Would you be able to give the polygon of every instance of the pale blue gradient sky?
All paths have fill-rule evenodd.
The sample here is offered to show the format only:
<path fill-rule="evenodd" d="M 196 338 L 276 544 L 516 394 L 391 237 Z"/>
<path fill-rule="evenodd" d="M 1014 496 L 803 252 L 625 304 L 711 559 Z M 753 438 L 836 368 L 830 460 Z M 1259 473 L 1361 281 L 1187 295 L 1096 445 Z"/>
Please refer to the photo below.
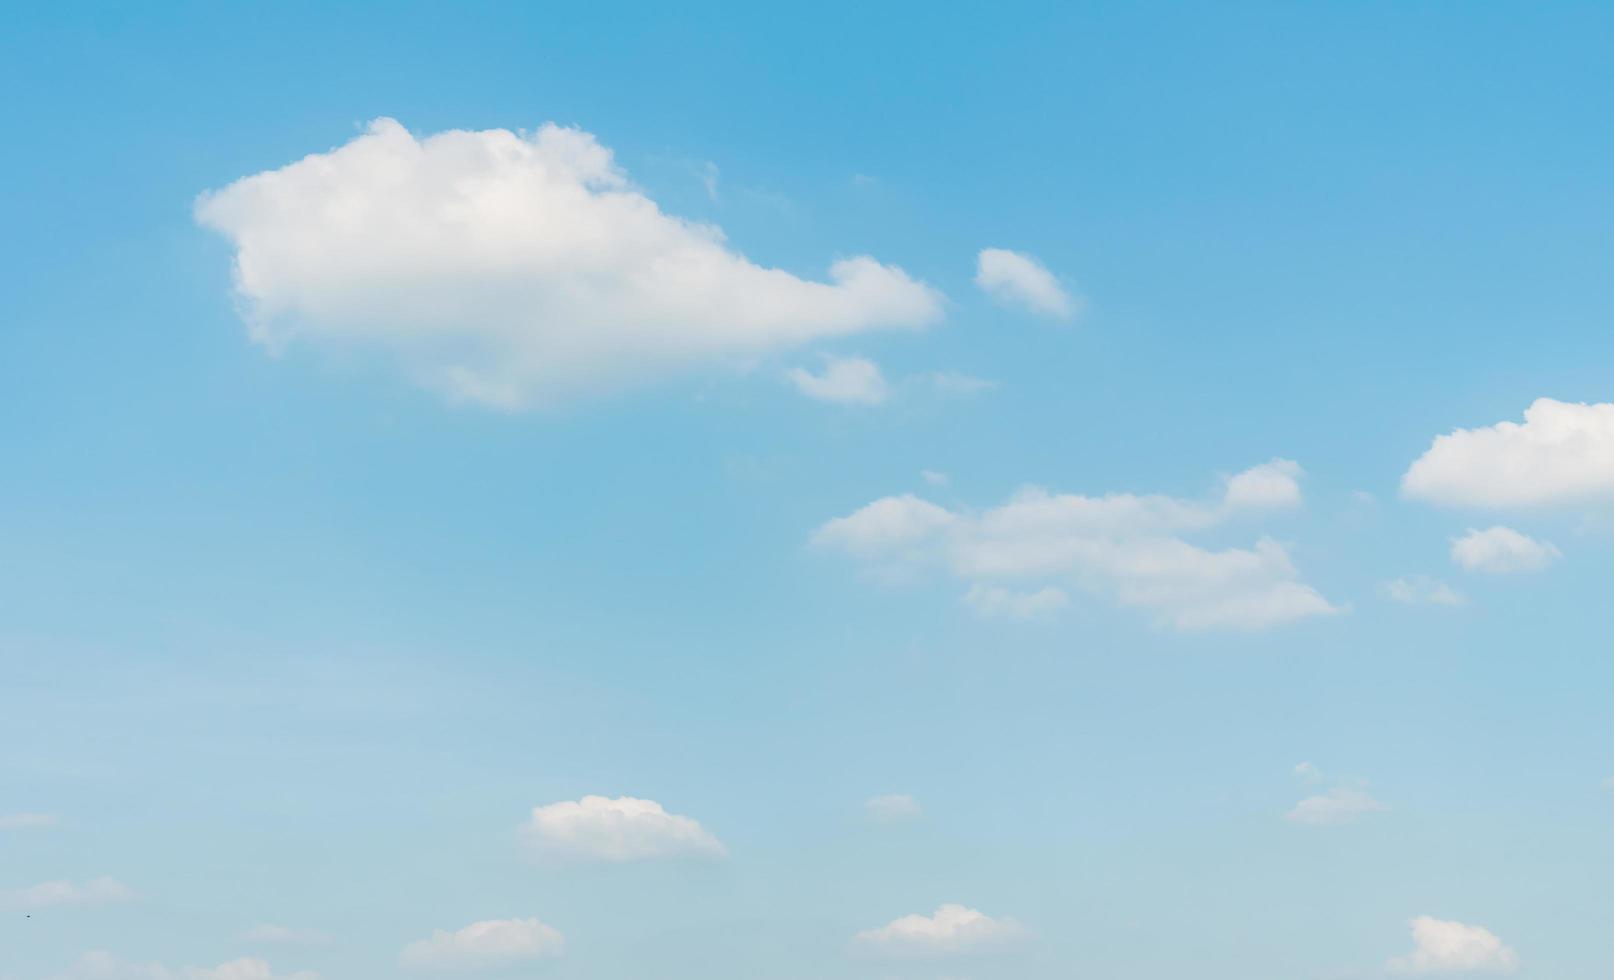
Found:
<path fill-rule="evenodd" d="M 523 5 L 70 5 L 11 10 L 0 33 L 0 224 L 0 811 L 57 814 L 55 828 L 0 830 L 0 891 L 109 875 L 140 893 L 133 902 L 0 914 L 0 978 L 48 980 L 92 948 L 177 969 L 254 956 L 331 980 L 391 979 L 405 943 L 479 920 L 535 916 L 566 933 L 565 956 L 489 976 L 629 980 L 900 978 L 1191 980 L 1376 977 L 1412 944 L 1407 920 L 1425 914 L 1487 927 L 1518 952 L 1526 980 L 1606 980 L 1614 847 L 1614 729 L 1605 606 L 1614 563 L 1608 506 L 1477 514 L 1400 499 L 1398 479 L 1438 433 L 1518 418 L 1534 398 L 1608 402 L 1614 339 L 1613 9 L 1591 4 L 817 5 L 779 12 L 700 5 L 538 9 Z M 946 293 L 946 317 L 925 332 L 881 331 L 787 352 L 742 371 L 716 364 L 537 412 L 448 405 L 375 360 L 296 348 L 277 358 L 249 341 L 230 295 L 230 245 L 192 220 L 196 194 L 344 143 L 381 115 L 416 132 L 572 123 L 594 134 L 665 211 L 718 224 L 748 257 L 814 277 L 836 256 L 872 253 Z M 1060 615 L 1026 624 L 978 618 L 946 574 L 893 586 L 807 544 L 814 528 L 882 496 L 913 492 L 955 509 L 994 507 L 1026 483 L 1071 493 L 1154 492 L 1201 500 L 1227 475 L 1277 456 L 1304 466 L 1304 508 L 1197 540 L 1247 546 L 1258 531 L 1290 544 L 1305 581 L 1349 611 L 1260 632 L 1179 633 L 1078 589 Z M 594 794 L 642 796 L 696 818 L 728 847 L 723 861 L 544 866 L 522 860 L 515 831 L 533 806 Z M 1007 951 L 958 960 L 883 962 L 850 950 L 853 934 L 947 901 L 1024 922 L 1034 936 Z M 994 381 L 995 389 L 951 398 L 910 381 L 884 406 L 836 406 L 802 398 L 783 375 L 825 354 L 867 356 L 894 382 L 946 370 Z M 1082 317 L 1061 325 L 998 306 L 972 285 L 975 252 L 991 245 L 1034 253 L 1088 300 Z M 1450 538 L 1498 522 L 1558 544 L 1564 557 L 1536 575 L 1478 577 L 1451 566 Z M 1333 828 L 1282 820 L 1301 797 L 1359 780 L 1390 809 Z M 1459 609 L 1388 602 L 1382 581 L 1435 576 L 1468 595 Z M 240 937 L 262 921 L 329 934 L 323 947 L 267 948 Z M 871 824 L 863 800 L 901 791 L 922 804 L 918 821 Z"/>

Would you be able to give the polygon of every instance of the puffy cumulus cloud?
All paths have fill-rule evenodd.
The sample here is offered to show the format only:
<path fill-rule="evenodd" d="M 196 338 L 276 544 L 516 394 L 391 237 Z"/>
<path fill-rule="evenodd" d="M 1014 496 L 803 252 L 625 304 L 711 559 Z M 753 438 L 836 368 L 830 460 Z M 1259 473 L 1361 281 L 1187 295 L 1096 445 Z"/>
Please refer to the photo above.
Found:
<path fill-rule="evenodd" d="M 855 358 L 827 358 L 821 373 L 815 374 L 803 368 L 792 369 L 787 376 L 801 393 L 816 400 L 847 404 L 877 405 L 884 402 L 889 394 L 887 384 L 877 364 L 868 359 Z"/>
<path fill-rule="evenodd" d="M 1467 598 L 1460 592 L 1444 582 L 1422 575 L 1400 577 L 1382 583 L 1381 590 L 1385 596 L 1393 601 L 1410 605 L 1431 605 L 1458 606 L 1466 604 Z"/>
<path fill-rule="evenodd" d="M 469 970 L 498 969 L 559 955 L 564 951 L 564 939 L 561 932 L 535 918 L 479 921 L 456 931 L 436 930 L 430 938 L 408 944 L 400 953 L 400 965 L 411 970 L 456 972 Z"/>
<path fill-rule="evenodd" d="M 47 881 L 28 887 L 0 893 L 0 908 L 17 909 L 33 909 L 57 906 L 96 906 L 131 901 L 137 897 L 134 890 L 113 878 L 103 876 L 79 883 L 68 880 Z"/>
<path fill-rule="evenodd" d="M 989 618 L 1003 618 L 1015 620 L 1027 620 L 1048 617 L 1065 608 L 1069 603 L 1069 596 L 1058 587 L 1048 586 L 1032 591 L 1021 592 L 998 586 L 992 586 L 976 583 L 964 594 L 964 601 L 980 615 Z"/>
<path fill-rule="evenodd" d="M 155 963 L 142 964 L 127 962 L 105 951 L 92 951 L 81 956 L 59 980 L 319 980 L 319 975 L 308 970 L 286 974 L 274 972 L 266 961 L 254 958 L 241 958 L 210 967 L 171 968 Z"/>
<path fill-rule="evenodd" d="M 1005 504 L 980 512 L 954 511 L 910 494 L 879 499 L 847 515 L 827 521 L 811 535 L 814 547 L 845 553 L 864 563 L 877 577 L 905 580 L 921 569 L 937 567 L 972 584 L 970 604 L 1005 610 L 1030 607 L 1044 612 L 1059 601 L 1052 592 L 1008 593 L 1008 585 L 1054 579 L 1153 612 L 1160 622 L 1179 629 L 1258 629 L 1341 610 L 1299 579 L 1286 547 L 1264 536 L 1251 547 L 1212 550 L 1189 543 L 1182 535 L 1214 529 L 1237 517 L 1298 506 L 1300 468 L 1287 460 L 1276 460 L 1224 479 L 1220 495 L 1209 502 L 1115 492 L 1101 497 L 1051 493 L 1035 486 L 1018 492 Z"/>
<path fill-rule="evenodd" d="M 1569 403 L 1541 397 L 1525 410 L 1523 423 L 1504 421 L 1488 427 L 1458 430 L 1435 438 L 1432 445 L 1404 474 L 1401 485 L 1405 495 L 1439 504 L 1497 508 L 1546 506 L 1614 501 L 1614 403 Z"/>
<path fill-rule="evenodd" d="M 909 794 L 884 794 L 867 799 L 864 804 L 865 811 L 870 818 L 878 822 L 893 823 L 916 819 L 923 814 L 922 806 Z"/>
<path fill-rule="evenodd" d="M 1451 550 L 1452 561 L 1464 570 L 1497 574 L 1541 571 L 1562 555 L 1556 546 L 1548 542 L 1538 541 L 1513 529 L 1499 525 L 1481 530 L 1471 529 L 1463 536 L 1453 539 Z"/>
<path fill-rule="evenodd" d="M 1284 814 L 1285 819 L 1292 822 L 1316 826 L 1335 826 L 1349 823 L 1366 814 L 1385 811 L 1388 807 L 1362 789 L 1353 787 L 1338 787 L 1326 792 L 1305 798 Z"/>
<path fill-rule="evenodd" d="M 985 248 L 978 253 L 975 284 L 1002 303 L 1024 308 L 1040 315 L 1066 320 L 1073 318 L 1078 311 L 1079 304 L 1048 269 L 1034 257 L 1027 254 L 999 248 Z"/>
<path fill-rule="evenodd" d="M 915 914 L 899 918 L 883 926 L 857 933 L 854 941 L 857 946 L 868 951 L 891 955 L 947 955 L 981 951 L 1024 940 L 1030 936 L 1029 930 L 1011 918 L 991 918 L 977 910 L 958 904 L 943 904 L 930 916 Z"/>
<path fill-rule="evenodd" d="M 1519 967 L 1519 956 L 1486 928 L 1420 915 L 1411 921 L 1414 949 L 1409 955 L 1392 959 L 1388 965 L 1392 972 L 1407 974 L 1459 973 L 1512 973 Z"/>
<path fill-rule="evenodd" d="M 58 825 L 60 821 L 54 814 L 39 812 L 13 812 L 0 815 L 0 831 L 19 830 L 35 830 L 52 828 Z"/>
<path fill-rule="evenodd" d="M 678 858 L 717 858 L 727 853 L 720 841 L 692 818 L 669 813 L 656 801 L 628 797 L 610 798 L 590 794 L 577 801 L 564 801 L 535 808 L 522 833 L 531 849 L 536 855 L 572 859 L 617 862 Z"/>
<path fill-rule="evenodd" d="M 862 255 L 837 260 L 822 283 L 754 264 L 728 246 L 720 229 L 670 216 L 629 181 L 608 150 L 587 132 L 548 124 L 530 135 L 503 130 L 449 131 L 418 139 L 393 119 L 378 119 L 349 143 L 200 195 L 196 220 L 226 237 L 235 248 L 234 285 L 252 338 L 275 351 L 296 345 L 380 354 L 453 399 L 512 409 L 704 362 L 740 362 L 821 339 L 878 328 L 923 326 L 941 315 L 941 295 L 898 269 Z"/>

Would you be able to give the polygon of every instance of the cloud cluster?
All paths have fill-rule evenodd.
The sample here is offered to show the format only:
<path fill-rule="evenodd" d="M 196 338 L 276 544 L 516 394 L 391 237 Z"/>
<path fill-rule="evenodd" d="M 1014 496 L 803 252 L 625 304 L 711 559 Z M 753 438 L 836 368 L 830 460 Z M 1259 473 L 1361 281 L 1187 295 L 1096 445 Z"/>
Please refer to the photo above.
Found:
<path fill-rule="evenodd" d="M 857 933 L 853 942 L 861 949 L 886 955 L 909 956 L 927 956 L 969 953 L 1002 946 L 1028 938 L 1029 930 L 1011 918 L 991 918 L 977 910 L 958 904 L 943 904 L 930 916 L 914 914 L 901 917 L 883 926 Z"/>
<path fill-rule="evenodd" d="M 1414 950 L 1406 956 L 1391 960 L 1387 967 L 1393 972 L 1407 974 L 1463 973 L 1512 973 L 1519 967 L 1519 959 L 1516 953 L 1491 932 L 1481 927 L 1421 915 L 1411 921 Z"/>
<path fill-rule="evenodd" d="M 999 248 L 986 248 L 978 253 L 975 281 L 978 286 L 1000 302 L 1052 318 L 1066 320 L 1073 318 L 1080 306 L 1054 275 L 1034 257 L 1027 254 Z"/>
<path fill-rule="evenodd" d="M 138 897 L 133 889 L 110 877 L 102 876 L 79 883 L 68 880 L 50 881 L 0 894 L 0 909 L 35 909 L 60 906 L 94 906 L 130 901 Z"/>
<path fill-rule="evenodd" d="M 591 794 L 578 801 L 567 801 L 536 807 L 522 832 L 530 848 L 536 855 L 566 859 L 614 862 L 679 858 L 716 858 L 727 854 L 721 842 L 691 817 L 668 813 L 658 802 L 630 797 L 608 798 Z"/>
<path fill-rule="evenodd" d="M 430 938 L 408 944 L 400 953 L 400 965 L 410 970 L 454 972 L 498 969 L 560 955 L 564 949 L 564 937 L 559 931 L 535 918 L 478 921 L 456 931 L 436 930 Z"/>
<path fill-rule="evenodd" d="M 1569 403 L 1541 397 L 1525 411 L 1523 423 L 1504 421 L 1485 428 L 1459 429 L 1436 438 L 1430 448 L 1404 473 L 1401 486 L 1407 496 L 1439 504 L 1491 508 L 1534 507 L 1614 501 L 1614 403 Z"/>
<path fill-rule="evenodd" d="M 1042 589 L 1052 580 L 1111 597 L 1124 606 L 1150 610 L 1163 623 L 1179 629 L 1258 629 L 1341 610 L 1300 580 L 1285 546 L 1264 536 L 1251 547 L 1213 550 L 1190 543 L 1183 535 L 1215 529 L 1238 517 L 1294 507 L 1301 502 L 1299 466 L 1288 460 L 1274 460 L 1227 478 L 1217 499 L 1205 502 L 1163 496 L 1114 493 L 1099 497 L 1051 493 L 1037 486 L 1020 491 L 1006 503 L 979 513 L 951 510 L 913 495 L 885 497 L 820 526 L 811 537 L 814 546 L 852 556 L 881 577 L 900 579 L 934 566 L 972 584 L 970 604 L 990 612 L 1048 613 L 1062 602 L 1063 591 Z M 1007 591 L 1013 583 L 1021 583 L 1022 592 Z"/>
<path fill-rule="evenodd" d="M 941 295 L 900 270 L 865 256 L 839 259 L 822 283 L 754 264 L 728 246 L 720 229 L 670 216 L 630 183 L 607 149 L 585 131 L 548 125 L 529 135 L 506 130 L 450 131 L 418 139 L 393 119 L 379 119 L 347 144 L 201 195 L 194 210 L 199 223 L 224 235 L 235 249 L 234 284 L 252 338 L 274 350 L 296 345 L 380 354 L 453 399 L 512 409 L 707 362 L 736 363 L 818 340 L 879 328 L 921 327 L 941 315 Z"/>

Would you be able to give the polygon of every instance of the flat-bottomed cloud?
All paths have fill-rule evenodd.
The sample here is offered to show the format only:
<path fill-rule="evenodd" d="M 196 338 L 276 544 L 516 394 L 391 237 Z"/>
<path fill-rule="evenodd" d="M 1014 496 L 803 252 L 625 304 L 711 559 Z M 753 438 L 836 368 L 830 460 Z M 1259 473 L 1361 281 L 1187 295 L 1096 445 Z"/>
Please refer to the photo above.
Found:
<path fill-rule="evenodd" d="M 941 294 L 894 267 L 862 255 L 835 260 L 824 283 L 754 264 L 728 246 L 719 228 L 668 216 L 614 164 L 611 152 L 585 131 L 547 124 L 531 135 L 502 130 L 448 131 L 418 140 L 396 121 L 380 118 L 345 146 L 236 181 L 197 199 L 197 221 L 223 234 L 235 248 L 234 286 L 252 338 L 273 350 L 299 346 L 380 354 L 452 399 L 513 409 L 704 363 L 738 363 L 822 339 L 876 328 L 919 328 L 941 316 Z"/>
<path fill-rule="evenodd" d="M 610 798 L 592 795 L 577 801 L 564 801 L 535 808 L 522 833 L 535 855 L 567 859 L 615 862 L 678 858 L 719 858 L 727 853 L 719 840 L 690 817 L 669 813 L 656 801 L 628 797 Z"/>

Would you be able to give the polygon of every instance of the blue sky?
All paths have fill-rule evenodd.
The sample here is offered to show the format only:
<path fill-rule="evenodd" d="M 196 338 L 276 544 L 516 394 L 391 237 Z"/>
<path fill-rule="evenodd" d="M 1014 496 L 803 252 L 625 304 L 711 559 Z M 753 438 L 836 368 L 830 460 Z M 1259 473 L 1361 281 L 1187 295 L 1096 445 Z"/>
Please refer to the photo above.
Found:
<path fill-rule="evenodd" d="M 397 977 L 942 980 L 1354 978 L 1424 975 L 1604 980 L 1611 970 L 1614 739 L 1604 607 L 1614 563 L 1614 435 L 1609 10 L 1594 4 L 1206 4 L 615 7 L 593 11 L 508 5 L 67 5 L 12 11 L 0 41 L 7 153 L 0 157 L 0 441 L 0 979 L 39 980 L 382 980 Z"/>

